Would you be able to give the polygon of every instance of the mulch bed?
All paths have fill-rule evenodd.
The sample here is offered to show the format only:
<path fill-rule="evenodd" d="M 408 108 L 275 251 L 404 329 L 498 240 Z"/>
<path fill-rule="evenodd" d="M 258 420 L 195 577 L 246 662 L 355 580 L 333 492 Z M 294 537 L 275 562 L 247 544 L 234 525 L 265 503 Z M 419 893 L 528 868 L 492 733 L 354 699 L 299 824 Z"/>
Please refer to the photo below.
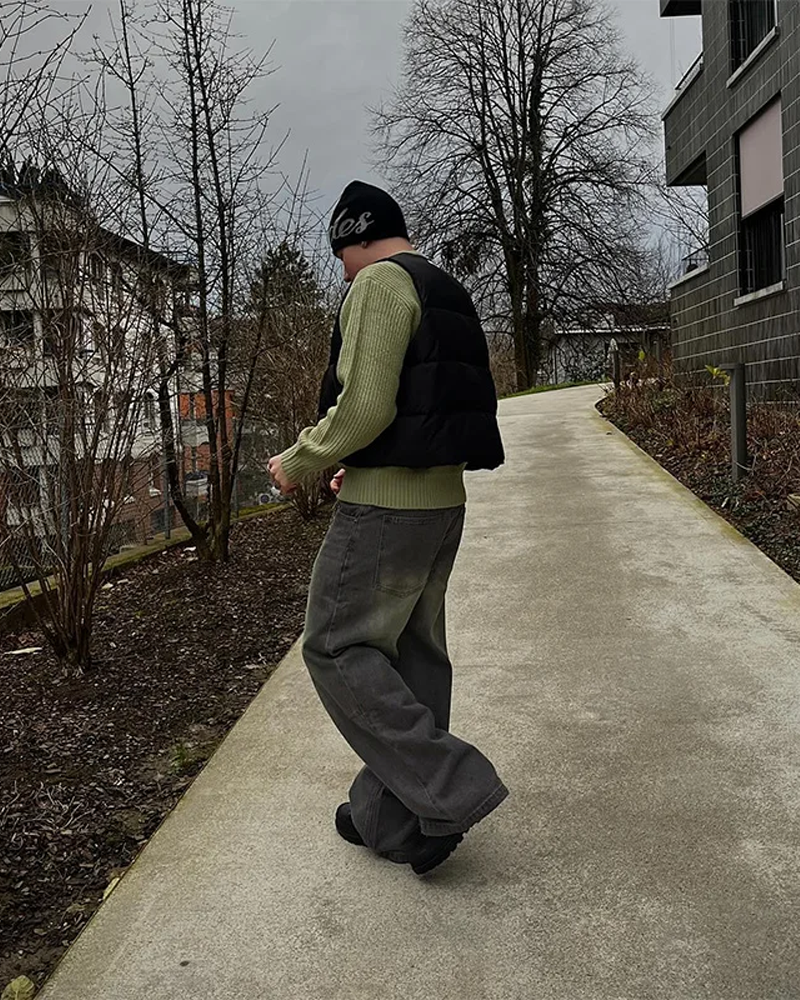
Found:
<path fill-rule="evenodd" d="M 318 508 L 315 518 L 305 523 L 292 504 L 233 526 L 230 562 L 220 565 L 201 564 L 186 544 L 119 571 L 99 596 L 93 642 L 94 670 L 79 679 L 64 679 L 58 663 L 35 628 L 0 636 L 0 687 L 4 693 L 0 723 L 0 990 L 17 976 L 27 976 L 39 988 L 98 907 L 111 880 L 124 873 L 302 632 L 311 570 L 334 508 L 331 503 Z M 8 656 L 10 650 L 43 645 L 42 653 Z"/>
<path fill-rule="evenodd" d="M 663 433 L 630 425 L 623 420 L 613 418 L 607 398 L 598 404 L 598 410 L 672 475 L 753 543 L 796 581 L 800 584 L 800 512 L 788 508 L 786 498 L 790 492 L 799 493 L 797 485 L 778 484 L 785 470 L 772 466 L 766 456 L 762 458 L 758 474 L 746 477 L 738 483 L 733 483 L 728 445 L 716 452 L 681 454 L 665 446 Z"/>

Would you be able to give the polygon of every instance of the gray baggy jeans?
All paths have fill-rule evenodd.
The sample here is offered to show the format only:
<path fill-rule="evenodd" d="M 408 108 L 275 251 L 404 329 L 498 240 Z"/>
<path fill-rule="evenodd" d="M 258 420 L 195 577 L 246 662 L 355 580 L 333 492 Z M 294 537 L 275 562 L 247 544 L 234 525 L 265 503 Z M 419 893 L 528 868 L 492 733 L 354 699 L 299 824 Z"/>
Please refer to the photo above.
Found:
<path fill-rule="evenodd" d="M 466 505 L 439 509 L 393 509 L 338 501 L 312 571 L 302 646 L 303 657 L 321 701 L 336 727 L 365 764 L 349 789 L 352 821 L 367 846 L 396 860 L 419 841 L 419 835 L 438 836 L 465 831 L 495 809 L 510 794 L 490 762 L 477 748 L 448 732 L 453 674 L 445 635 L 445 592 L 463 532 Z"/>

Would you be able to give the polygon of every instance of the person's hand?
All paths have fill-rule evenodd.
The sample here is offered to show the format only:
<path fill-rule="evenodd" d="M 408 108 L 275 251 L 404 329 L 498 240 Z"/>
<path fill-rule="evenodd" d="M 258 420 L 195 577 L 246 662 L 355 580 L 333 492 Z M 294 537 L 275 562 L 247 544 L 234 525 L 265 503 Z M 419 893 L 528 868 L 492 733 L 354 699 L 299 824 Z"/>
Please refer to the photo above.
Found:
<path fill-rule="evenodd" d="M 283 470 L 280 454 L 270 458 L 267 469 L 283 495 L 289 495 L 297 488 L 297 484 L 290 483 Z"/>
<path fill-rule="evenodd" d="M 334 494 L 338 494 L 341 487 L 341 483 L 346 471 L 345 469 L 341 469 L 333 478 L 330 483 L 330 487 Z"/>

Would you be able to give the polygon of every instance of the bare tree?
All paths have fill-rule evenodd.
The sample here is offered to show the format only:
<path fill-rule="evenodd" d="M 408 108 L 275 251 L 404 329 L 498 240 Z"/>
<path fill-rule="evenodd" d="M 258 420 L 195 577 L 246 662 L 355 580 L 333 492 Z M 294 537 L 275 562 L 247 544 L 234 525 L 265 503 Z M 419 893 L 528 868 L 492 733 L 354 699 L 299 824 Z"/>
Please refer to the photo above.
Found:
<path fill-rule="evenodd" d="M 2 330 L 0 394 L 0 548 L 14 568 L 29 600 L 31 575 L 38 582 L 44 605 L 32 602 L 44 634 L 67 670 L 78 675 L 91 666 L 90 642 L 94 605 L 101 578 L 100 569 L 113 546 L 137 540 L 139 523 L 151 515 L 161 449 L 155 418 L 155 367 L 160 345 L 150 320 L 154 298 L 168 300 L 182 268 L 101 226 L 97 211 L 115 188 L 103 188 L 103 176 L 86 172 L 77 151 L 62 146 L 64 162 L 41 170 L 29 161 L 6 183 L 0 203 L 5 254 L 0 299 Z M 69 184 L 64 178 L 72 165 Z"/>
<path fill-rule="evenodd" d="M 4 583 L 21 583 L 48 639 L 66 669 L 78 674 L 91 665 L 90 639 L 94 604 L 105 558 L 118 544 L 148 533 L 156 500 L 160 443 L 155 422 L 153 373 L 165 331 L 151 317 L 169 312 L 175 280 L 185 281 L 185 270 L 169 259 L 118 235 L 127 228 L 108 228 L 109 220 L 124 218 L 130 199 L 126 184 L 93 153 L 104 144 L 108 113 L 101 82 L 65 76 L 63 58 L 86 16 L 61 15 L 37 0 L 0 3 L 0 60 L 4 83 L 0 105 L 2 164 L 0 187 L 0 568 Z M 51 50 L 39 51 L 37 31 L 51 21 L 64 21 L 66 35 Z M 34 602 L 30 583 L 37 580 L 42 598 Z"/>
<path fill-rule="evenodd" d="M 646 203 L 652 159 L 648 150 L 656 132 L 650 99 L 654 86 L 620 50 L 620 35 L 606 9 L 592 0 L 417 0 L 406 26 L 403 80 L 390 101 L 375 111 L 376 167 L 384 166 L 407 207 L 418 244 L 464 279 L 478 300 L 488 328 L 506 328 L 514 339 L 517 385 L 522 390 L 538 381 L 547 321 L 566 318 L 590 295 L 598 295 L 614 275 L 632 267 L 642 256 L 640 213 Z"/>
<path fill-rule="evenodd" d="M 31 598 L 30 579 L 37 580 L 45 598 L 39 621 L 61 660 L 75 673 L 89 667 L 92 614 L 103 562 L 110 549 L 162 504 L 167 491 L 206 559 L 227 559 L 232 502 L 244 428 L 269 315 L 264 305 L 247 349 L 231 373 L 230 352 L 237 328 L 252 319 L 252 293 L 270 244 L 275 196 L 266 193 L 264 179 L 278 152 L 262 149 L 271 109 L 246 114 L 249 85 L 265 74 L 264 63 L 232 52 L 229 25 L 219 7 L 203 0 L 161 0 L 156 21 L 141 20 L 133 5 L 121 0 L 114 45 L 86 59 L 101 71 L 65 84 L 55 96 L 46 76 L 28 104 L 24 131 L 13 141 L 31 155 L 20 170 L 8 156 L 0 183 L 0 295 L 0 345 L 0 568 L 8 561 Z M 182 436 L 188 422 L 203 425 L 210 496 L 203 519 L 188 501 Z M 187 398 L 197 409 L 190 420 L 183 410 Z M 123 94 L 117 108 L 110 97 Z"/>
<path fill-rule="evenodd" d="M 161 359 L 160 410 L 171 496 L 201 555 L 208 560 L 227 560 L 233 496 L 243 433 L 251 400 L 252 375 L 260 349 L 255 345 L 234 409 L 229 356 L 231 342 L 248 306 L 251 285 L 269 236 L 275 195 L 267 192 L 266 180 L 280 149 L 265 149 L 267 130 L 273 107 L 251 113 L 247 108 L 251 85 L 268 75 L 269 51 L 257 60 L 234 49 L 230 12 L 207 0 L 159 0 L 154 21 L 137 17 L 135 5 L 121 0 L 116 43 L 109 53 L 95 52 L 96 59 L 125 90 L 126 100 L 118 120 L 118 135 L 127 153 L 124 169 L 139 207 L 138 232 L 145 247 L 156 236 L 194 266 L 195 283 L 176 328 L 173 352 Z M 188 395 L 203 397 L 196 411 L 203 426 L 208 479 L 207 519 L 193 516 L 185 487 L 180 427 L 170 403 L 170 378 L 182 373 Z M 107 163 L 118 159 L 113 151 L 106 151 Z"/>

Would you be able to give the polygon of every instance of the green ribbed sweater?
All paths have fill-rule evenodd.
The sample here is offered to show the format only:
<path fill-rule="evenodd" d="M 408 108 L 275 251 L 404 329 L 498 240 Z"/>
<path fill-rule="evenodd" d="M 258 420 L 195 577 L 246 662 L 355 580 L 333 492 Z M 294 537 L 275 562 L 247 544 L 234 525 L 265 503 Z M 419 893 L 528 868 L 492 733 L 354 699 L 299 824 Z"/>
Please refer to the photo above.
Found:
<path fill-rule="evenodd" d="M 362 269 L 351 284 L 341 312 L 342 347 L 337 366 L 337 376 L 343 387 L 336 403 L 316 426 L 303 429 L 296 444 L 281 454 L 283 469 L 290 483 L 296 483 L 335 464 L 346 470 L 338 497 L 341 501 L 402 509 L 428 509 L 456 506 L 466 502 L 463 474 L 466 464 L 416 469 L 401 467 L 358 468 L 341 464 L 341 458 L 364 448 L 378 437 L 396 418 L 396 401 L 404 357 L 421 318 L 421 305 L 410 275 L 399 266 L 383 260 Z"/>

